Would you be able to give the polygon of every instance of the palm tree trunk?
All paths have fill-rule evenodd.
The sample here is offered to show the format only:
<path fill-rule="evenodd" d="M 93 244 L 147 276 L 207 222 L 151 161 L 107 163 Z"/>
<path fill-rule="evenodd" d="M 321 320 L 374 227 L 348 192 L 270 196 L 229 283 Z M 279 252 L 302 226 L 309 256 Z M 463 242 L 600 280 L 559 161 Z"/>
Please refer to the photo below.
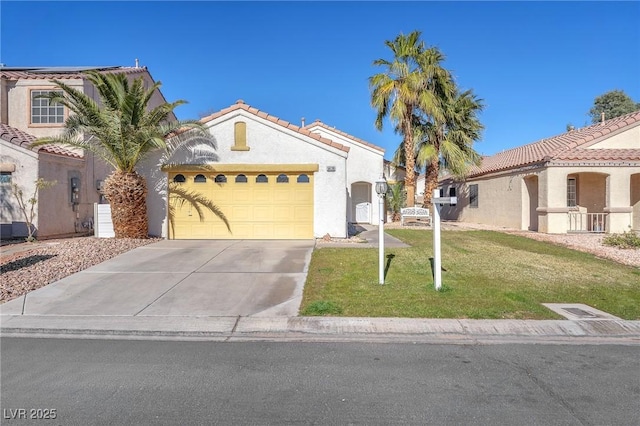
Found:
<path fill-rule="evenodd" d="M 425 188 L 423 202 L 423 207 L 427 208 L 431 208 L 432 204 L 432 199 L 434 190 L 438 187 L 439 163 L 439 159 L 436 155 L 431 161 L 427 168 L 425 176 Z"/>
<path fill-rule="evenodd" d="M 148 224 L 146 200 L 147 190 L 146 182 L 145 178 L 134 172 L 130 173 L 115 171 L 105 181 L 104 190 L 105 196 L 111 205 L 111 213 L 114 230 L 116 238 L 132 238 L 143 239 L 148 238 Z"/>
<path fill-rule="evenodd" d="M 414 140 L 410 119 L 404 124 L 404 138 L 405 166 L 406 172 L 405 177 L 406 203 L 407 207 L 413 207 L 415 204 L 415 163 Z M 411 117 L 410 113 L 408 116 Z"/>

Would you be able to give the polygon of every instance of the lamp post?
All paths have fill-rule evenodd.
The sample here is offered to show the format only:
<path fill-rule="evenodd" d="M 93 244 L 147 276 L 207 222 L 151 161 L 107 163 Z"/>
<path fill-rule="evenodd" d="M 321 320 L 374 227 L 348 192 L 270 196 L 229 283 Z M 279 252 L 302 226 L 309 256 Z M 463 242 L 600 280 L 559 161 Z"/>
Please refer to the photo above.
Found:
<path fill-rule="evenodd" d="M 380 179 L 376 181 L 375 188 L 377 194 L 379 198 L 379 284 L 382 285 L 384 284 L 384 200 L 388 189 L 388 185 L 383 173 Z"/>

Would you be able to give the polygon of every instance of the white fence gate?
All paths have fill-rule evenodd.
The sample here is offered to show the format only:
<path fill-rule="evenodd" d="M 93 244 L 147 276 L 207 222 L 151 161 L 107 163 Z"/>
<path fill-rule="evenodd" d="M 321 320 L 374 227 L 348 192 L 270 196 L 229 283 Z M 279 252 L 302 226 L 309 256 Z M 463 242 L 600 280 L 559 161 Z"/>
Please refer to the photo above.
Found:
<path fill-rule="evenodd" d="M 356 218 L 355 218 L 357 223 L 371 223 L 371 203 L 366 202 L 364 203 L 360 203 L 356 205 Z"/>

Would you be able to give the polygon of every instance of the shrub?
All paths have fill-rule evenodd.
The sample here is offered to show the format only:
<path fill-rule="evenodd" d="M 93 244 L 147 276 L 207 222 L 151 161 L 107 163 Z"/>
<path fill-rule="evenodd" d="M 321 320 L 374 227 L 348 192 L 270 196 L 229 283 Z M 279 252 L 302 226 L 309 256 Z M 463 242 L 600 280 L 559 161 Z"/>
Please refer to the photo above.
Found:
<path fill-rule="evenodd" d="M 312 303 L 303 310 L 302 315 L 311 316 L 334 315 L 338 315 L 342 313 L 342 308 L 335 303 L 331 301 L 320 300 Z"/>
<path fill-rule="evenodd" d="M 603 244 L 610 246 L 613 246 L 625 249 L 635 249 L 640 248 L 640 235 L 639 235 L 633 231 L 626 231 L 621 234 L 613 234 L 606 236 L 603 240 Z"/>

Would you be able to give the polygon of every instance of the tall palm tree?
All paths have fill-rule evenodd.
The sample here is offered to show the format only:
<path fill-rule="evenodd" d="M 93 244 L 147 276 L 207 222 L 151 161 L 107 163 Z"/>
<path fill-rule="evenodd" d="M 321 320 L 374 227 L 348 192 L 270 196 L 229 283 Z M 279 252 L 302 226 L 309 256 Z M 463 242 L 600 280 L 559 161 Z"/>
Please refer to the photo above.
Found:
<path fill-rule="evenodd" d="M 32 146 L 48 144 L 61 144 L 90 151 L 115 169 L 104 181 L 104 193 L 111 206 L 113 224 L 116 238 L 148 238 L 148 224 L 146 198 L 147 186 L 145 178 L 136 171 L 136 166 L 153 152 L 168 149 L 167 137 L 188 129 L 193 136 L 210 137 L 202 123 L 195 120 L 171 120 L 174 108 L 186 102 L 181 100 L 151 108 L 149 104 L 154 93 L 162 85 L 159 81 L 146 90 L 143 77 L 130 82 L 124 73 L 105 74 L 89 70 L 86 75 L 98 92 L 99 102 L 95 101 L 84 93 L 58 80 L 52 80 L 60 90 L 44 95 L 51 103 L 58 103 L 68 108 L 71 113 L 65 123 L 64 131 L 60 136 L 40 138 Z"/>
<path fill-rule="evenodd" d="M 384 71 L 369 78 L 369 84 L 371 91 L 371 104 L 377 111 L 375 125 L 378 130 L 383 130 L 383 120 L 388 117 L 396 125 L 403 137 L 403 145 L 406 161 L 405 187 L 407 191 L 407 205 L 412 207 L 415 203 L 415 180 L 414 141 L 412 122 L 412 116 L 415 110 L 420 108 L 424 103 L 423 95 L 425 83 L 419 71 L 416 59 L 424 50 L 424 43 L 420 39 L 420 31 L 414 31 L 407 35 L 400 34 L 392 41 L 386 40 L 385 44 L 393 54 L 393 60 L 380 59 L 374 60 L 373 65 L 384 67 Z"/>
<path fill-rule="evenodd" d="M 483 126 L 479 120 L 478 114 L 483 108 L 482 100 L 477 98 L 471 89 L 460 93 L 456 90 L 452 97 L 441 98 L 443 117 L 442 121 L 435 120 L 431 117 L 416 126 L 419 140 L 416 145 L 416 163 L 425 168 L 425 185 L 423 206 L 430 207 L 434 190 L 437 188 L 440 168 L 444 168 L 456 176 L 461 177 L 465 175 L 471 165 L 478 165 L 482 158 L 473 148 L 473 143 L 480 139 Z"/>

